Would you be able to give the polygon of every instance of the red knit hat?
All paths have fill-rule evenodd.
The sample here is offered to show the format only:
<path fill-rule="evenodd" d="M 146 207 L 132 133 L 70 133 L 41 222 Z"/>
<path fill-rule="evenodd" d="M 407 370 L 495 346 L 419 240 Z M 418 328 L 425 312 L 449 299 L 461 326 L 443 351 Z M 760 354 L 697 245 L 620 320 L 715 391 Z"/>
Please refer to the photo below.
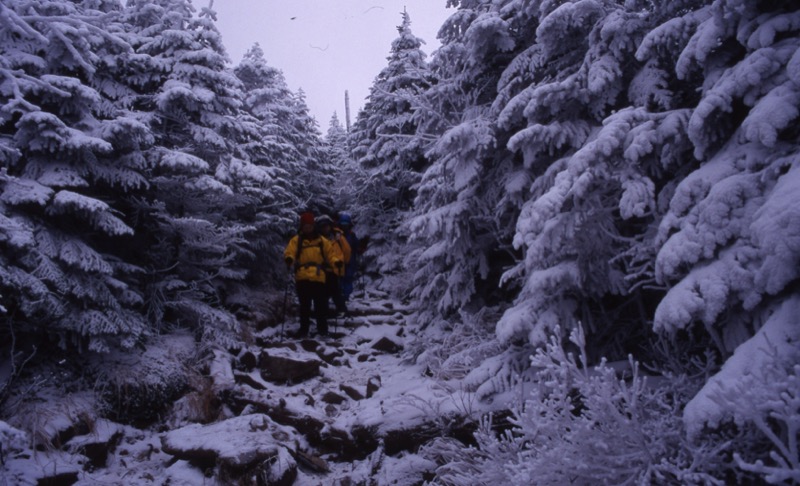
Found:
<path fill-rule="evenodd" d="M 309 211 L 307 211 L 300 214 L 300 223 L 303 225 L 308 224 L 312 224 L 312 226 L 315 222 L 315 219 L 313 213 Z"/>

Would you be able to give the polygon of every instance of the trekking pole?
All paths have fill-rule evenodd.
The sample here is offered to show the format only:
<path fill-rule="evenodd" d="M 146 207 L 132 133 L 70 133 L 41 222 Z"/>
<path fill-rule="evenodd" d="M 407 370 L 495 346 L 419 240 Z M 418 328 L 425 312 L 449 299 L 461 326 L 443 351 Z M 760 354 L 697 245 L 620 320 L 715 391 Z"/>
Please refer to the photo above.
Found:
<path fill-rule="evenodd" d="M 344 299 L 342 291 L 342 280 L 343 276 L 339 278 L 338 283 L 338 298 L 340 303 L 345 301 L 344 300 Z M 339 319 L 339 315 L 338 304 L 337 306 L 337 310 L 335 315 L 334 324 L 334 333 L 336 333 L 338 328 Z"/>
<path fill-rule="evenodd" d="M 281 320 L 280 340 L 283 341 L 284 339 L 284 331 L 286 319 L 287 306 L 288 300 L 289 291 L 291 286 L 292 281 L 291 277 L 287 279 L 287 282 L 284 295 Z"/>

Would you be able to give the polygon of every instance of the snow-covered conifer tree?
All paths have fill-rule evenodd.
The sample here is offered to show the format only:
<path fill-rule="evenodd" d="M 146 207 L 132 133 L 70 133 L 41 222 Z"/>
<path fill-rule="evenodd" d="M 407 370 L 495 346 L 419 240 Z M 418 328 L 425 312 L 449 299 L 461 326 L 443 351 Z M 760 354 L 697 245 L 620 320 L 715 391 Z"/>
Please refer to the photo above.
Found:
<path fill-rule="evenodd" d="M 603 354 L 618 356 L 633 349 L 650 351 L 651 330 L 674 336 L 690 331 L 695 349 L 713 342 L 713 351 L 724 360 L 733 356 L 685 410 L 685 422 L 694 433 L 730 418 L 757 431 L 773 451 L 769 456 L 744 448 L 736 459 L 739 470 L 775 481 L 797 478 L 796 415 L 798 334 L 791 314 L 796 306 L 798 257 L 796 213 L 788 195 L 795 191 L 798 137 L 797 69 L 798 29 L 796 8 L 786 3 L 762 4 L 743 2 L 619 3 L 598 1 L 530 2 L 459 2 L 458 27 L 442 31 L 454 37 L 482 29 L 495 33 L 471 44 L 446 43 L 440 52 L 465 65 L 480 65 L 499 56 L 480 57 L 480 47 L 507 39 L 515 41 L 488 118 L 497 150 L 480 158 L 480 178 L 503 188 L 494 210 L 501 233 L 510 221 L 516 225 L 514 244 L 522 259 L 504 275 L 506 288 L 519 293 L 497 324 L 497 336 L 506 343 L 523 341 L 541 345 L 554 330 L 583 325 L 590 362 Z M 465 380 L 477 384 L 482 376 L 498 382 L 499 360 L 491 358 Z M 428 203 L 444 193 L 433 181 L 446 181 L 446 172 L 433 163 Z M 427 255 L 454 255 L 442 249 L 453 243 L 438 235 L 428 241 Z M 430 227 L 431 216 L 445 204 L 439 201 L 418 216 L 419 235 Z M 533 31 L 531 36 L 514 37 L 523 26 Z M 453 266 L 465 266 L 466 257 L 455 256 Z M 447 85 L 449 78 L 443 76 L 432 93 Z M 490 174 L 486 167 L 505 167 Z M 501 155 L 505 145 L 512 156 Z"/>
<path fill-rule="evenodd" d="M 381 248 L 381 242 L 397 242 L 401 238 L 395 232 L 401 220 L 400 213 L 409 210 L 415 196 L 415 186 L 419 181 L 421 172 L 428 164 L 424 151 L 429 142 L 418 136 L 415 116 L 420 106 L 419 96 L 435 82 L 426 61 L 426 55 L 421 49 L 424 41 L 412 33 L 410 16 L 405 10 L 402 14 L 402 23 L 398 27 L 399 37 L 393 41 L 387 65 L 374 80 L 367 102 L 358 116 L 353 129 L 351 142 L 354 156 L 365 170 L 366 179 L 360 185 L 359 207 L 361 212 L 357 214 L 360 226 L 370 233 L 375 243 L 374 248 Z M 386 256 L 392 256 L 379 264 L 381 273 L 397 270 L 402 266 L 395 252 L 381 251 Z"/>
<path fill-rule="evenodd" d="M 294 115 L 291 102 L 292 94 L 285 82 L 281 71 L 267 64 L 260 46 L 256 44 L 247 51 L 242 60 L 234 69 L 234 73 L 241 82 L 244 96 L 241 117 L 243 125 L 250 128 L 247 138 L 238 146 L 245 158 L 257 166 L 268 176 L 251 194 L 255 198 L 253 224 L 257 229 L 250 239 L 258 243 L 255 274 L 275 277 L 274 271 L 281 267 L 275 264 L 275 258 L 279 258 L 280 252 L 278 247 L 285 244 L 284 237 L 295 224 L 297 208 L 301 205 L 299 184 L 295 182 L 300 173 L 300 153 L 287 138 L 291 121 Z"/>
<path fill-rule="evenodd" d="M 321 149 L 321 138 L 316 121 L 310 116 L 303 91 L 295 93 L 290 90 L 281 71 L 267 64 L 262 48 L 257 43 L 246 54 L 234 71 L 242 83 L 245 94 L 243 108 L 254 120 L 262 139 L 249 142 L 257 153 L 253 156 L 259 160 L 258 164 L 269 167 L 281 175 L 274 185 L 276 192 L 282 192 L 276 227 L 286 230 L 295 223 L 295 214 L 300 207 L 307 204 L 315 205 L 319 199 L 323 207 L 330 205 L 326 195 L 331 189 L 332 180 L 324 165 Z M 289 184 L 284 188 L 277 188 L 283 184 Z"/>
<path fill-rule="evenodd" d="M 155 322 L 175 321 L 197 326 L 210 339 L 229 340 L 239 327 L 234 317 L 222 308 L 225 286 L 244 280 L 253 253 L 246 236 L 254 229 L 240 218 L 241 212 L 252 201 L 242 189 L 261 183 L 269 177 L 235 150 L 236 145 L 246 139 L 247 132 L 237 117 L 242 96 L 240 83 L 225 65 L 227 58 L 214 22 L 214 12 L 204 7 L 196 17 L 192 5 L 187 0 L 161 0 L 156 2 L 134 1 L 127 7 L 126 15 L 136 56 L 131 59 L 132 79 L 142 91 L 138 103 L 156 139 L 156 145 L 147 154 L 151 187 L 147 197 L 138 199 L 139 224 L 136 230 L 150 238 L 142 246 L 150 277 L 146 302 L 150 318 Z"/>
<path fill-rule="evenodd" d="M 290 105 L 292 115 L 287 127 L 287 140 L 299 153 L 299 172 L 295 175 L 300 193 L 301 200 L 320 210 L 333 207 L 333 193 L 335 189 L 335 177 L 336 169 L 325 156 L 322 137 L 318 122 L 311 115 L 306 102 L 305 93 L 302 88 L 293 93 Z"/>
<path fill-rule="evenodd" d="M 796 437 L 798 414 L 797 399 L 799 329 L 796 311 L 800 278 L 800 210 L 795 199 L 800 191 L 800 133 L 797 129 L 800 105 L 800 9 L 793 3 L 714 2 L 708 7 L 683 13 L 660 27 L 644 40 L 638 56 L 665 49 L 670 39 L 683 34 L 681 25 L 692 25 L 687 44 L 675 63 L 674 72 L 680 80 L 697 80 L 701 88 L 685 126 L 699 164 L 670 190 L 668 207 L 654 240 L 658 252 L 655 262 L 655 278 L 669 289 L 655 311 L 654 328 L 664 333 L 699 329 L 711 336 L 719 354 L 727 361 L 721 370 L 686 408 L 685 419 L 692 432 L 727 419 L 754 426 L 768 441 L 773 451 L 768 460 L 753 462 L 740 458 L 737 463 L 744 469 L 764 476 L 769 482 L 800 479 Z"/>
<path fill-rule="evenodd" d="M 112 2 L 75 2 L 42 0 L 33 2 L 4 2 L 0 7 L 0 221 L 2 306 L 7 311 L 10 324 L 19 331 L 60 338 L 62 345 L 73 344 L 102 352 L 117 344 L 132 346 L 147 327 L 136 309 L 142 302 L 131 275 L 138 270 L 121 259 L 133 230 L 119 193 L 136 193 L 147 185 L 143 175 L 144 162 L 139 151 L 153 143 L 145 125 L 115 104 L 124 91 L 118 83 L 114 60 L 131 52 L 116 23 L 119 6 Z"/>
<path fill-rule="evenodd" d="M 344 166 L 350 158 L 348 146 L 347 134 L 338 117 L 335 111 L 329 123 L 328 129 L 325 136 L 325 149 L 326 155 L 330 162 L 338 166 Z"/>
<path fill-rule="evenodd" d="M 523 159 L 512 177 L 532 180 L 507 195 L 508 201 L 528 200 L 521 206 L 514 246 L 524 250 L 524 259 L 504 276 L 506 283 L 520 286 L 517 302 L 498 324 L 498 333 L 504 340 L 520 334 L 539 344 L 556 325 L 569 329 L 580 316 L 593 333 L 608 334 L 607 325 L 620 326 L 623 315 L 617 314 L 612 322 L 597 322 L 595 317 L 603 313 L 605 297 L 627 294 L 629 284 L 617 258 L 635 239 L 627 238 L 624 220 L 635 219 L 629 231 L 636 231 L 637 218 L 648 218 L 654 207 L 654 185 L 637 160 L 625 160 L 626 137 L 636 125 L 660 123 L 659 117 L 642 109 L 628 108 L 626 89 L 639 68 L 633 54 L 648 25 L 648 13 L 635 9 L 629 10 L 607 1 L 542 5 L 537 15 L 536 43 L 523 54 L 521 61 L 512 62 L 512 70 L 525 61 L 521 85 L 506 84 L 499 124 L 515 130 L 507 145 Z M 636 323 L 647 316 L 635 314 Z"/>
<path fill-rule="evenodd" d="M 256 43 L 246 54 L 234 71 L 242 83 L 245 96 L 243 104 L 243 109 L 255 119 L 261 139 L 252 141 L 259 165 L 269 166 L 281 172 L 282 183 L 291 184 L 292 188 L 285 188 L 289 193 L 285 194 L 283 202 L 287 210 L 294 211 L 300 203 L 291 199 L 300 193 L 298 180 L 306 171 L 305 160 L 308 156 L 308 144 L 314 145 L 315 135 L 311 141 L 303 139 L 303 130 L 308 129 L 297 125 L 297 109 L 295 103 L 295 96 L 287 85 L 281 71 L 267 64 L 261 47 Z M 293 215 L 290 222 L 294 223 Z"/>
<path fill-rule="evenodd" d="M 338 209 L 353 211 L 356 205 L 360 187 L 359 182 L 364 180 L 364 171 L 351 155 L 348 133 L 342 125 L 335 111 L 331 118 L 325 138 L 324 150 L 326 159 L 336 172 L 335 183 L 335 205 Z"/>

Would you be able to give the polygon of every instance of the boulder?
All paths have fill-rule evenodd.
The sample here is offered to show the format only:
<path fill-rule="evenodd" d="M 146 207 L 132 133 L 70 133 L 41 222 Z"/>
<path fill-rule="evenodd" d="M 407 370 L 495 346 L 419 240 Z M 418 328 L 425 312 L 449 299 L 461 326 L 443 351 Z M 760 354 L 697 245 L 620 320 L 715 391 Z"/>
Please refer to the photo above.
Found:
<path fill-rule="evenodd" d="M 243 477 L 255 475 L 270 478 L 268 484 L 291 484 L 296 476 L 297 464 L 283 444 L 290 436 L 290 431 L 272 421 L 269 416 L 262 414 L 255 414 L 236 417 L 210 425 L 193 424 L 167 433 L 161 438 L 163 452 L 173 455 L 177 459 L 186 460 L 201 467 L 217 466 L 220 481 L 224 483 Z"/>
<path fill-rule="evenodd" d="M 326 461 L 318 456 L 306 453 L 299 450 L 294 454 L 299 464 L 313 472 L 322 473 L 330 472 L 330 469 Z"/>
<path fill-rule="evenodd" d="M 318 360 L 304 360 L 275 355 L 264 352 L 262 352 L 259 358 L 259 366 L 262 371 L 262 378 L 268 381 L 278 383 L 287 383 L 285 382 L 298 383 L 310 379 L 319 375 L 322 362 Z"/>
<path fill-rule="evenodd" d="M 97 411 L 100 407 L 94 393 L 90 391 L 79 391 L 70 395 L 70 400 L 54 400 L 50 399 L 31 403 L 36 406 L 21 406 L 17 412 L 10 418 L 7 425 L 16 429 L 30 431 L 29 443 L 38 451 L 44 451 L 55 448 L 60 449 L 76 436 L 81 436 L 90 433 L 94 422 L 98 419 Z M 0 433 L 0 447 L 7 447 L 2 433 Z M 4 427 L 0 427 L 1 432 Z"/>
<path fill-rule="evenodd" d="M 360 400 L 364 399 L 364 395 L 353 387 L 344 384 L 340 384 L 339 388 L 353 400 Z"/>
<path fill-rule="evenodd" d="M 336 359 L 342 357 L 345 353 L 341 350 L 333 347 L 327 346 L 320 346 L 316 351 L 316 353 L 322 360 L 331 365 L 337 365 L 342 362 Z"/>
<path fill-rule="evenodd" d="M 337 405 L 343 403 L 346 399 L 346 397 L 332 391 L 327 391 L 321 398 L 322 401 L 326 403 L 331 404 Z"/>
<path fill-rule="evenodd" d="M 282 340 L 275 340 L 275 337 L 269 338 L 265 338 L 260 336 L 255 339 L 256 345 L 262 348 L 271 349 L 284 348 L 293 351 L 297 351 L 297 345 L 293 342 L 286 341 Z"/>
<path fill-rule="evenodd" d="M 288 406 L 283 399 L 275 400 L 255 391 L 241 388 L 225 398 L 233 413 L 239 413 L 246 408 L 268 415 L 276 422 L 293 428 L 306 439 L 311 446 L 324 453 L 336 454 L 345 460 L 358 456 L 363 452 L 364 444 L 355 441 L 348 432 L 339 429 L 325 422 L 325 414 L 319 417 L 307 415 Z M 377 447 L 377 442 L 370 451 Z"/>
<path fill-rule="evenodd" d="M 254 353 L 250 351 L 245 351 L 238 359 L 240 369 L 243 369 L 249 371 L 254 369 L 258 365 L 258 360 Z"/>
<path fill-rule="evenodd" d="M 234 373 L 235 382 L 239 384 L 244 384 L 254 389 L 259 390 L 265 390 L 268 388 L 254 378 L 248 374 L 242 373 Z"/>
<path fill-rule="evenodd" d="M 69 472 L 54 473 L 50 475 L 47 475 L 37 479 L 37 486 L 69 486 L 75 484 L 78 480 L 78 471 L 67 471 Z"/>
<path fill-rule="evenodd" d="M 224 351 L 215 348 L 212 352 L 213 356 L 209 365 L 209 376 L 212 381 L 212 391 L 216 394 L 221 393 L 233 387 L 235 383 L 230 354 Z"/>
<path fill-rule="evenodd" d="M 320 345 L 321 344 L 317 341 L 312 339 L 304 339 L 300 341 L 300 345 L 302 349 L 308 352 L 314 352 Z"/>
<path fill-rule="evenodd" d="M 390 354 L 394 354 L 402 351 L 403 347 L 390 339 L 384 336 L 374 344 L 371 346 L 375 350 Z"/>
<path fill-rule="evenodd" d="M 460 441 L 465 444 L 474 444 L 474 434 L 477 429 L 477 423 L 466 417 L 454 414 L 439 421 L 431 421 L 422 423 L 409 427 L 386 430 L 383 434 L 383 440 L 385 453 L 390 456 L 394 456 L 403 452 L 410 452 L 415 453 L 421 445 L 437 437 L 451 437 Z"/>
<path fill-rule="evenodd" d="M 102 419 L 95 422 L 93 433 L 82 436 L 74 437 L 67 445 L 70 452 L 80 454 L 88 458 L 89 461 L 86 466 L 90 468 L 102 468 L 106 466 L 108 455 L 114 451 L 121 440 L 123 435 L 121 427 L 106 420 Z"/>

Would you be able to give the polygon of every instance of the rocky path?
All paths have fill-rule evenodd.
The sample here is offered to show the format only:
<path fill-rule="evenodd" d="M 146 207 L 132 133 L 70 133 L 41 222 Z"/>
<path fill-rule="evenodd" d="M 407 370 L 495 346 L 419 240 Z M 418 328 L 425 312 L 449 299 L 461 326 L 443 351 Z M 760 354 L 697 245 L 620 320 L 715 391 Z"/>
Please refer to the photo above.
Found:
<path fill-rule="evenodd" d="M 177 401 L 160 427 L 140 429 L 99 419 L 87 434 L 72 434 L 61 448 L 16 457 L 18 469 L 39 467 L 45 472 L 27 476 L 18 473 L 14 478 L 36 477 L 39 484 L 259 484 L 304 485 L 417 484 L 430 463 L 399 460 L 433 437 L 447 435 L 469 440 L 473 429 L 472 397 L 465 393 L 455 396 L 447 384 L 425 376 L 425 370 L 407 360 L 404 352 L 414 336 L 406 321 L 409 309 L 385 295 L 375 292 L 354 295 L 349 318 L 330 323 L 332 335 L 325 339 L 290 339 L 284 336 L 298 327 L 291 317 L 281 333 L 281 327 L 268 328 L 252 337 L 252 343 L 235 350 L 213 350 L 203 386 L 194 386 L 194 390 Z"/>
<path fill-rule="evenodd" d="M 404 349 L 413 336 L 406 322 L 409 309 L 379 293 L 357 294 L 350 306 L 350 317 L 331 323 L 332 336 L 324 339 L 293 339 L 281 337 L 280 328 L 268 329 L 257 335 L 253 345 L 239 350 L 227 371 L 227 359 L 216 367 L 217 387 L 227 390 L 223 401 L 236 417 L 204 428 L 216 431 L 217 437 L 237 435 L 242 427 L 248 428 L 253 420 L 263 420 L 278 451 L 266 450 L 265 455 L 274 459 L 257 460 L 273 468 L 261 474 L 275 484 L 319 485 L 378 484 L 415 484 L 420 476 L 401 467 L 385 467 L 392 459 L 414 450 L 427 439 L 444 434 L 469 436 L 473 429 L 463 421 L 464 414 L 459 412 L 442 384 L 424 375 L 424 370 L 404 360 Z M 196 449 L 182 438 L 184 431 L 178 430 L 164 435 L 164 451 L 191 461 Z M 296 330 L 297 323 L 290 321 L 283 334 Z M 403 482 L 403 476 L 418 478 L 408 483 Z M 287 451 L 288 455 L 281 456 L 279 451 Z"/>
<path fill-rule="evenodd" d="M 236 414 L 262 413 L 273 421 L 295 432 L 294 443 L 289 445 L 298 468 L 294 484 L 388 484 L 397 478 L 379 480 L 381 461 L 414 450 L 423 440 L 442 434 L 443 426 L 458 430 L 459 423 L 444 423 L 445 412 L 434 397 L 448 394 L 425 375 L 420 368 L 404 361 L 403 351 L 412 336 L 406 321 L 409 309 L 381 294 L 357 295 L 350 306 L 351 316 L 331 325 L 332 337 L 324 339 L 281 339 L 278 329 L 267 330 L 258 336 L 256 345 L 241 351 L 234 362 L 232 373 L 235 384 L 227 401 Z M 468 426 L 461 432 L 470 433 Z"/>

